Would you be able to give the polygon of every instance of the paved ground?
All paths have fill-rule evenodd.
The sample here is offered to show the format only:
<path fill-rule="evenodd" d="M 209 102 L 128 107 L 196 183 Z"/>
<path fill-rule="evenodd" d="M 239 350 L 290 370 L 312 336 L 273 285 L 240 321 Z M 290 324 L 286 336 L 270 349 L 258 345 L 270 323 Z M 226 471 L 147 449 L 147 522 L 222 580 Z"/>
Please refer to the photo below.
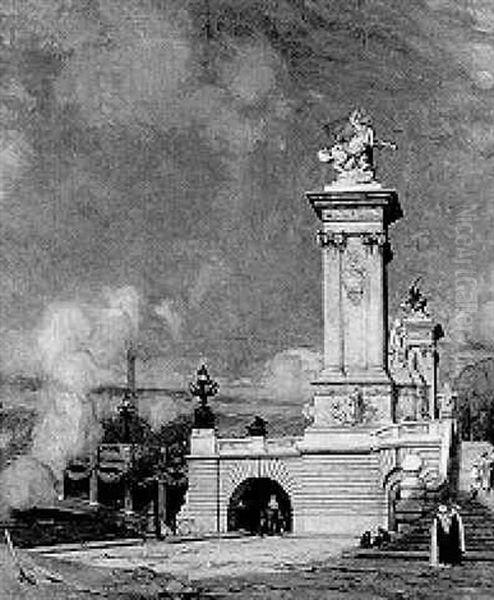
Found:
<path fill-rule="evenodd" d="M 265 538 L 259 539 L 214 540 L 174 544 L 168 543 L 137 544 L 132 547 L 112 546 L 72 550 L 60 550 L 41 553 L 19 552 L 20 563 L 33 581 L 17 581 L 18 569 L 4 546 L 0 555 L 0 600 L 24 598 L 31 600 L 80 600 L 88 598 L 147 600 L 190 598 L 204 599 L 265 600 L 437 600 L 485 600 L 494 598 L 494 563 L 472 563 L 452 569 L 432 569 L 426 562 L 383 559 L 363 560 L 339 557 L 340 551 L 349 541 L 344 539 Z"/>
<path fill-rule="evenodd" d="M 345 549 L 355 544 L 355 540 L 347 537 L 294 538 L 290 537 L 246 537 L 229 539 L 215 539 L 185 543 L 148 542 L 131 547 L 125 546 L 103 546 L 82 550 L 60 551 L 51 551 L 43 554 L 49 557 L 93 567 L 112 569 L 133 569 L 141 567 L 147 567 L 158 573 L 168 573 L 194 581 L 206 578 L 226 576 L 238 576 L 254 573 L 265 573 L 283 570 L 319 561 L 326 561 L 338 555 Z"/>

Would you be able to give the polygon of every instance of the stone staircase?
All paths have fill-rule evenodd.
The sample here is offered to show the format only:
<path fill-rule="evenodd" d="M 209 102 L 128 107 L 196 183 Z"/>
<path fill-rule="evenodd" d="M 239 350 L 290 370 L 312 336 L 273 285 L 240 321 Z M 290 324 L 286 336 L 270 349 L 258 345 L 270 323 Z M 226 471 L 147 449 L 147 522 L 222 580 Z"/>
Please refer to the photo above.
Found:
<path fill-rule="evenodd" d="M 463 442 L 459 448 L 456 457 L 456 466 L 451 474 L 450 481 L 451 488 L 458 490 L 455 495 L 455 502 L 458 506 L 465 527 L 465 541 L 467 557 L 472 560 L 494 560 L 494 492 L 489 493 L 481 493 L 476 499 L 472 499 L 469 489 L 469 474 L 472 462 L 478 458 L 483 451 L 492 449 L 491 445 L 486 442 Z M 406 532 L 394 536 L 391 541 L 384 545 L 379 549 L 359 550 L 356 556 L 363 557 L 376 556 L 387 557 L 392 556 L 425 559 L 429 556 L 430 546 L 430 530 L 436 508 L 439 502 L 439 496 L 424 500 L 422 516 L 410 525 Z"/>
<path fill-rule="evenodd" d="M 379 456 L 374 453 L 311 455 L 304 457 L 303 472 L 300 477 L 302 493 L 294 499 L 306 519 L 304 533 L 318 533 L 321 529 L 338 533 L 351 531 L 356 534 L 370 527 L 372 523 L 380 519 L 384 509 L 383 495 L 380 487 Z"/>
<path fill-rule="evenodd" d="M 494 552 L 494 512 L 478 500 L 473 500 L 465 493 L 460 493 L 456 500 L 464 524 L 466 547 L 468 552 Z M 407 533 L 400 535 L 386 545 L 385 550 L 429 552 L 430 543 L 430 530 L 435 510 L 431 509 L 416 522 Z"/>
<path fill-rule="evenodd" d="M 478 500 L 472 500 L 467 493 L 460 493 L 455 500 L 463 520 L 465 531 L 466 559 L 475 561 L 482 560 L 494 561 L 494 511 Z M 361 558 L 411 558 L 428 561 L 430 549 L 430 530 L 434 514 L 435 506 L 429 508 L 410 528 L 406 533 L 398 534 L 378 549 L 360 549 L 351 555 Z"/>

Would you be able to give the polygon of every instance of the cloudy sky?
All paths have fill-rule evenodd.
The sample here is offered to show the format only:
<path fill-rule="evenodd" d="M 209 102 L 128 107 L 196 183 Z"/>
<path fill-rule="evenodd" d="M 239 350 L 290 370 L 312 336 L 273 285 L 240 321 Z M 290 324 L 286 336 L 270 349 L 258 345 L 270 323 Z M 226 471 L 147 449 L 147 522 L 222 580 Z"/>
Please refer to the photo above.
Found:
<path fill-rule="evenodd" d="M 405 216 L 391 231 L 395 257 L 390 269 L 390 305 L 394 311 L 409 282 L 420 274 L 433 311 L 446 330 L 444 370 L 454 371 L 453 349 L 489 353 L 494 345 L 493 197 L 494 193 L 494 4 L 486 0 L 62 0 L 1 0 L 0 139 L 0 367 L 4 373 L 35 371 L 39 365 L 33 358 L 33 336 L 53 306 L 99 306 L 112 290 L 130 289 L 139 300 L 139 345 L 142 377 L 154 382 L 181 382 L 204 357 L 215 375 L 231 380 L 258 380 L 269 363 L 283 378 L 283 357 L 299 354 L 312 371 L 322 341 L 319 252 L 312 239 L 317 223 L 302 194 L 321 185 L 321 171 L 315 153 L 326 140 L 322 124 L 343 119 L 354 106 L 364 106 L 373 116 L 378 134 L 397 143 L 399 151 L 379 156 L 379 179 L 398 190 Z"/>

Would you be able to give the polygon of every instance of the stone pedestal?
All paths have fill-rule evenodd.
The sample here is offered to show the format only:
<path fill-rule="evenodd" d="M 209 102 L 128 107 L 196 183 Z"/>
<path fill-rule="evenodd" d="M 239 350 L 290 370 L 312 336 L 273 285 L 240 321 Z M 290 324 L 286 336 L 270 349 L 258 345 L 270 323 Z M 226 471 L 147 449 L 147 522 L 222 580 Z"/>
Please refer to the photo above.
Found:
<path fill-rule="evenodd" d="M 400 485 L 400 497 L 402 500 L 417 499 L 421 499 L 423 495 L 425 487 L 420 475 L 423 461 L 418 455 L 410 454 L 404 458 L 402 465 L 403 476 Z"/>
<path fill-rule="evenodd" d="M 364 426 L 386 423 L 392 421 L 392 384 L 387 367 L 387 337 L 386 264 L 390 257 L 388 238 L 388 225 L 402 216 L 395 192 L 374 185 L 364 186 L 352 189 L 328 186 L 324 191 L 307 193 L 307 197 L 322 223 L 317 238 L 322 249 L 324 337 L 323 369 L 315 384 L 314 411 L 314 428 L 334 428 Z"/>
<path fill-rule="evenodd" d="M 402 304 L 403 315 L 395 320 L 390 333 L 389 361 L 390 371 L 396 387 L 396 394 L 395 415 L 396 421 L 406 421 L 433 420 L 439 417 L 437 402 L 437 342 L 443 334 L 440 326 L 434 323 L 424 306 L 420 309 L 411 309 L 409 300 Z"/>
<path fill-rule="evenodd" d="M 216 451 L 216 434 L 214 429 L 209 429 L 193 428 L 191 435 L 191 446 L 190 451 L 191 455 L 208 456 L 215 455 Z"/>

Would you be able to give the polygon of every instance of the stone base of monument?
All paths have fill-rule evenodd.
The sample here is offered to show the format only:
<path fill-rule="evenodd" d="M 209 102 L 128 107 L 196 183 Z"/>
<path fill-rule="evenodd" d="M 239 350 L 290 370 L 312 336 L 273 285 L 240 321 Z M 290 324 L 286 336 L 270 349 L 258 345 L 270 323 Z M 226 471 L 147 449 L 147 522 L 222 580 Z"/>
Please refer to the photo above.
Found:
<path fill-rule="evenodd" d="M 347 380 L 339 383 L 315 382 L 316 391 L 313 398 L 312 418 L 314 419 L 314 427 L 319 429 L 328 428 L 338 428 L 345 427 L 350 429 L 355 427 L 378 428 L 391 423 L 393 410 L 392 403 L 393 396 L 390 382 L 385 380 L 369 382 L 358 380 Z"/>
<path fill-rule="evenodd" d="M 363 451 L 367 452 L 372 449 L 375 427 L 333 427 L 329 428 L 325 427 L 309 427 L 304 431 L 304 436 L 302 441 L 298 443 L 298 448 L 305 453 L 317 453 L 322 451 L 335 453 L 346 452 L 358 453 Z"/>
<path fill-rule="evenodd" d="M 379 476 L 380 470 L 379 453 L 370 451 L 371 439 L 370 431 L 363 430 L 335 430 L 329 431 L 306 431 L 303 442 L 298 445 L 302 453 L 300 494 L 295 505 L 297 515 L 295 531 L 305 534 L 329 533 L 334 534 L 344 533 L 359 536 L 367 529 L 387 525 L 386 505 Z"/>

